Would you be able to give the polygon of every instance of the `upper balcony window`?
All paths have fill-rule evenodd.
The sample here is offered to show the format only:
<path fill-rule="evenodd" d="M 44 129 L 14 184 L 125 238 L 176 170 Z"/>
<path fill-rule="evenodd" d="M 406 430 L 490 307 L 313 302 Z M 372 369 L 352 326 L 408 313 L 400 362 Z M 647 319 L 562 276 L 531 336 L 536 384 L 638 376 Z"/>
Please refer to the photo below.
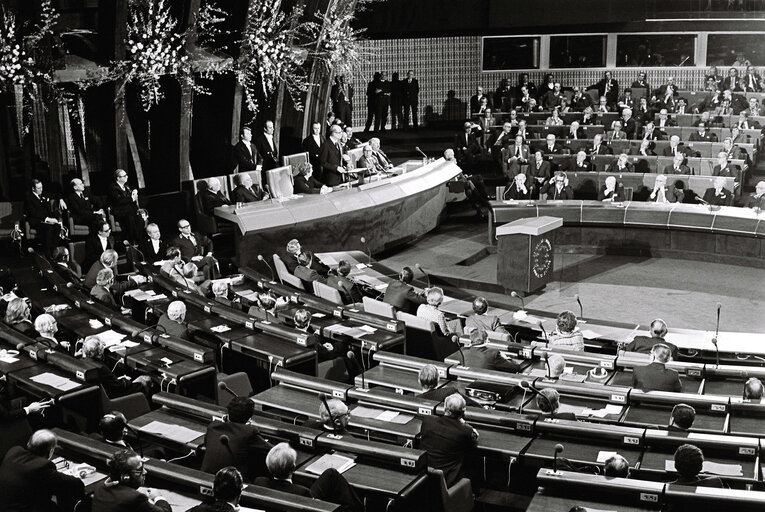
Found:
<path fill-rule="evenodd" d="M 617 35 L 617 67 L 658 67 L 695 66 L 695 51 L 696 35 L 677 35 L 656 33 L 654 34 L 641 34 Z"/>
<path fill-rule="evenodd" d="M 539 69 L 540 37 L 525 37 L 483 37 L 482 60 L 484 71 L 492 71 L 526 69 Z"/>
<path fill-rule="evenodd" d="M 584 36 L 552 36 L 550 39 L 550 68 L 579 68 L 604 67 L 606 60 L 606 36 L 602 35 L 586 35 Z"/>

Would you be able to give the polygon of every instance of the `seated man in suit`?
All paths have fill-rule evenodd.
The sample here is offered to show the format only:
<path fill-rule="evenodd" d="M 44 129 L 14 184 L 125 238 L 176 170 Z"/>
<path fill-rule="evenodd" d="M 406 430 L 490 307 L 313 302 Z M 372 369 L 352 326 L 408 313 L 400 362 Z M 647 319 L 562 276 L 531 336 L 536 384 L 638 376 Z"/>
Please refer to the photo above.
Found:
<path fill-rule="evenodd" d="M 444 404 L 444 415 L 422 416 L 420 449 L 427 451 L 429 467 L 442 470 L 447 486 L 452 486 L 461 478 L 466 476 L 463 470 L 463 461 L 477 446 L 479 434 L 475 429 L 465 422 L 464 417 L 466 402 L 462 396 L 456 393 L 446 397 Z"/>
<path fill-rule="evenodd" d="M 517 135 L 513 144 L 508 145 L 505 153 L 508 158 L 507 162 L 508 166 L 506 175 L 509 180 L 521 173 L 521 165 L 529 165 L 529 149 L 528 145 L 524 144 L 523 136 Z M 547 165 L 549 168 L 549 162 L 545 162 Z"/>
<path fill-rule="evenodd" d="M 642 139 L 651 141 L 664 140 L 664 134 L 660 130 L 656 128 L 653 121 L 648 121 L 645 125 Z"/>
<path fill-rule="evenodd" d="M 91 234 L 85 239 L 85 255 L 83 263 L 83 268 L 90 268 L 100 257 L 102 253 L 108 249 L 116 250 L 116 246 L 114 238 L 111 233 L 111 227 L 109 223 L 101 221 L 94 226 L 95 229 L 91 229 Z"/>
<path fill-rule="evenodd" d="M 462 351 L 462 356 L 464 357 L 463 366 L 478 369 L 482 368 L 484 369 L 502 371 L 513 373 L 518 373 L 520 370 L 520 365 L 511 360 L 503 358 L 497 349 L 487 347 L 486 344 L 488 337 L 486 330 L 480 328 L 471 330 L 469 337 L 469 344 Z M 461 339 L 458 343 L 462 343 Z"/>
<path fill-rule="evenodd" d="M 591 156 L 613 154 L 613 150 L 603 141 L 603 134 L 598 133 L 593 136 L 593 146 L 587 150 Z"/>
<path fill-rule="evenodd" d="M 622 122 L 618 120 L 612 122 L 612 130 L 606 133 L 606 139 L 610 142 L 617 140 L 627 140 L 628 138 L 626 132 L 622 130 Z"/>
<path fill-rule="evenodd" d="M 234 180 L 236 186 L 232 194 L 232 201 L 235 203 L 248 203 L 267 199 L 271 196 L 257 184 L 253 185 L 253 180 L 249 173 L 235 175 Z"/>
<path fill-rule="evenodd" d="M 118 304 L 110 289 L 111 286 L 114 282 L 114 276 L 113 271 L 109 268 L 99 270 L 96 280 L 96 284 L 90 289 L 89 296 L 104 304 L 113 308 L 117 308 Z"/>
<path fill-rule="evenodd" d="M 577 421 L 575 414 L 571 412 L 558 412 L 560 408 L 560 394 L 556 389 L 550 388 L 546 388 L 541 390 L 540 390 L 536 397 L 536 404 L 540 411 L 547 415 L 552 419 Z"/>
<path fill-rule="evenodd" d="M 272 445 L 265 440 L 255 426 L 248 423 L 254 413 L 254 404 L 248 397 L 240 396 L 231 399 L 227 407 L 228 413 L 225 421 L 218 421 L 214 420 L 208 425 L 205 436 L 205 453 L 201 466 L 201 470 L 208 473 L 213 473 L 227 466 L 235 466 L 242 474 L 245 482 L 252 482 L 257 476 L 266 476 L 265 458 Z"/>
<path fill-rule="evenodd" d="M 683 202 L 684 195 L 683 191 L 674 186 L 667 186 L 667 176 L 663 174 L 656 175 L 654 187 L 648 199 L 648 202 L 663 203 L 668 203 Z"/>
<path fill-rule="evenodd" d="M 545 145 L 542 152 L 546 155 L 557 154 L 563 154 L 563 147 L 560 143 L 556 142 L 556 137 L 553 133 L 548 133 L 545 139 Z"/>
<path fill-rule="evenodd" d="M 37 430 L 29 439 L 25 447 L 15 446 L 9 449 L 0 465 L 0 485 L 2 489 L 2 502 L 0 506 L 5 511 L 70 511 L 84 494 L 84 485 L 80 478 L 59 472 L 52 460 L 57 443 L 56 434 L 49 430 Z M 52 500 L 54 495 L 56 499 L 56 505 Z"/>
<path fill-rule="evenodd" d="M 212 283 L 211 289 L 213 296 L 213 300 L 218 303 L 228 307 L 233 307 L 239 309 L 238 299 L 236 299 L 235 295 L 230 292 L 229 285 L 224 281 L 216 281 Z"/>
<path fill-rule="evenodd" d="M 569 200 L 574 199 L 573 189 L 568 184 L 568 179 L 566 173 L 558 170 L 553 178 L 546 183 L 541 192 L 547 195 L 547 200 Z"/>
<path fill-rule="evenodd" d="M 526 200 L 531 199 L 532 193 L 532 189 L 526 186 L 526 175 L 519 172 L 514 178 L 511 184 L 506 189 L 503 195 L 503 199 L 508 200 Z"/>
<path fill-rule="evenodd" d="M 643 391 L 659 391 L 682 392 L 682 386 L 677 371 L 665 367 L 666 363 L 672 360 L 671 354 L 671 350 L 666 344 L 658 343 L 652 347 L 651 354 L 651 361 L 647 366 L 637 367 L 633 367 L 633 386 Z"/>
<path fill-rule="evenodd" d="M 674 465 L 679 477 L 672 483 L 682 485 L 721 488 L 725 488 L 724 484 L 720 478 L 716 476 L 710 476 L 700 475 L 703 469 L 704 457 L 702 450 L 695 446 L 690 444 L 683 444 L 676 449 L 674 456 Z"/>
<path fill-rule="evenodd" d="M 351 266 L 346 260 L 341 260 L 338 264 L 337 271 L 337 275 L 327 275 L 326 284 L 340 291 L 345 304 L 354 304 L 362 301 L 362 292 L 358 284 L 348 277 L 351 270 Z"/>
<path fill-rule="evenodd" d="M 180 234 L 172 240 L 171 245 L 180 249 L 182 259 L 186 262 L 191 262 L 203 273 L 206 279 L 216 279 L 220 274 L 217 260 L 214 258 L 212 250 L 212 243 L 207 236 L 197 233 L 193 233 L 189 221 L 183 218 L 178 221 L 177 226 Z"/>
<path fill-rule="evenodd" d="M 134 449 L 125 441 L 125 437 L 128 431 L 127 427 L 128 421 L 124 414 L 119 411 L 113 411 L 102 416 L 99 422 L 99 430 L 100 436 L 96 434 L 90 434 L 93 438 L 108 444 L 128 449 Z"/>
<path fill-rule="evenodd" d="M 692 170 L 685 164 L 684 165 L 685 157 L 682 153 L 677 153 L 679 154 L 674 155 L 672 163 L 665 166 L 663 172 L 664 174 L 669 175 L 674 174 L 689 175 L 694 174 Z"/>
<path fill-rule="evenodd" d="M 501 324 L 497 316 L 487 314 L 489 303 L 484 297 L 478 297 L 473 300 L 472 307 L 474 314 L 466 318 L 464 332 L 469 335 L 472 330 L 481 329 L 506 334 L 508 332 Z"/>
<path fill-rule="evenodd" d="M 463 125 L 463 132 L 459 133 L 454 136 L 454 146 L 458 161 L 460 165 L 472 165 L 474 161 L 481 153 L 481 148 L 474 130 L 481 127 L 467 120 Z"/>
<path fill-rule="evenodd" d="M 663 344 L 670 348 L 672 359 L 676 359 L 678 354 L 678 348 L 673 344 L 666 341 L 665 338 L 668 332 L 668 328 L 666 322 L 657 318 L 652 321 L 650 327 L 650 336 L 635 336 L 631 342 L 623 347 L 624 351 L 649 354 L 653 348 L 658 343 Z"/>
<path fill-rule="evenodd" d="M 629 478 L 629 474 L 630 466 L 628 461 L 622 456 L 616 453 L 605 460 L 603 475 L 606 477 L 615 478 Z"/>
<path fill-rule="evenodd" d="M 34 323 L 35 331 L 40 334 L 35 340 L 53 349 L 65 352 L 71 352 L 73 348 L 72 342 L 61 340 L 60 342 L 55 336 L 58 331 L 57 321 L 52 315 L 45 313 L 36 316 Z"/>
<path fill-rule="evenodd" d="M 214 209 L 219 206 L 230 205 L 231 201 L 225 195 L 221 190 L 221 184 L 218 178 L 213 177 L 207 179 L 208 187 L 200 192 L 203 212 L 209 216 L 214 216 Z"/>
<path fill-rule="evenodd" d="M 326 277 L 330 273 L 331 269 L 325 264 L 309 250 L 304 250 L 297 239 L 291 239 L 286 246 L 286 254 L 283 260 L 289 271 L 294 274 L 295 270 L 297 266 L 302 266 L 315 271 L 322 277 Z"/>
<path fill-rule="evenodd" d="M 718 177 L 713 182 L 714 186 L 706 189 L 703 198 L 704 201 L 711 206 L 733 206 L 733 192 L 725 188 L 726 182 L 727 180 L 723 177 Z"/>
<path fill-rule="evenodd" d="M 355 168 L 358 171 L 354 174 L 358 177 L 362 176 L 369 176 L 380 172 L 384 172 L 385 168 L 381 165 L 379 163 L 373 153 L 371 146 L 367 145 L 362 148 L 362 155 L 356 163 Z"/>
<path fill-rule="evenodd" d="M 621 174 L 626 173 L 634 173 L 634 168 L 629 161 L 629 156 L 625 153 L 621 153 L 617 158 L 615 162 L 608 171 Z"/>
<path fill-rule="evenodd" d="M 639 156 L 647 157 L 652 156 L 657 156 L 654 150 L 656 144 L 652 141 L 647 139 L 642 139 L 636 154 Z M 635 166 L 635 171 L 645 173 L 650 171 L 647 159 L 639 159 Z M 633 154 L 633 150 L 631 147 L 628 151 L 629 154 Z"/>
<path fill-rule="evenodd" d="M 750 377 L 745 383 L 743 395 L 744 400 L 751 402 L 760 402 L 762 398 L 764 389 L 762 382 L 758 378 L 754 377 Z"/>
<path fill-rule="evenodd" d="M 97 208 L 91 200 L 85 193 L 85 185 L 81 179 L 75 177 L 70 183 L 72 191 L 66 199 L 66 203 L 69 214 L 75 224 L 85 225 L 90 227 L 101 221 L 105 221 L 105 214 L 103 208 Z"/>
<path fill-rule="evenodd" d="M 418 374 L 418 381 L 422 390 L 418 396 L 421 398 L 441 402 L 445 400 L 448 396 L 458 392 L 457 389 L 450 385 L 437 388 L 439 377 L 438 369 L 435 365 L 427 364 L 421 368 Z"/>
<path fill-rule="evenodd" d="M 604 184 L 599 191 L 598 195 L 598 199 L 603 202 L 622 202 L 626 200 L 624 188 L 622 184 L 617 182 L 616 177 L 612 176 L 608 176 L 605 180 Z"/>
<path fill-rule="evenodd" d="M 395 307 L 399 311 L 415 314 L 419 305 L 427 302 L 424 293 L 420 292 L 415 292 L 411 284 L 414 274 L 410 267 L 404 266 L 400 272 L 397 281 L 391 281 L 385 291 L 383 302 L 387 303 Z"/>
<path fill-rule="evenodd" d="M 30 227 L 38 231 L 37 236 L 42 242 L 46 257 L 50 255 L 53 249 L 57 245 L 61 229 L 61 222 L 56 213 L 51 206 L 51 200 L 43 195 L 43 184 L 38 180 L 33 178 L 31 190 L 26 193 L 24 204 L 24 212 L 26 219 L 29 223 Z"/>
<path fill-rule="evenodd" d="M 110 366 L 104 363 L 104 356 L 105 344 L 96 334 L 85 338 L 82 347 L 82 353 L 84 358 L 98 365 L 98 379 L 97 383 L 101 385 L 108 396 L 112 399 L 138 392 L 148 393 L 151 387 L 152 380 L 150 376 L 146 375 L 141 375 L 133 379 L 127 378 L 123 376 L 119 377 L 115 376 Z"/>
<path fill-rule="evenodd" d="M 167 245 L 161 238 L 161 233 L 157 224 L 153 223 L 149 223 L 146 227 L 146 235 L 148 236 L 142 239 L 139 245 L 139 249 L 145 261 L 152 264 L 165 258 L 167 251 Z"/>
<path fill-rule="evenodd" d="M 758 181 L 755 187 L 755 191 L 749 194 L 745 199 L 742 206 L 746 208 L 752 208 L 756 210 L 762 210 L 765 206 L 765 181 Z"/>
<path fill-rule="evenodd" d="M 287 443 L 279 443 L 270 450 L 266 458 L 266 465 L 271 477 L 259 477 L 255 479 L 255 485 L 281 491 L 300 496 L 309 497 L 341 505 L 340 510 L 348 512 L 360 512 L 364 509 L 364 505 L 346 479 L 335 468 L 330 468 L 324 471 L 309 489 L 300 485 L 292 483 L 292 476 L 297 466 L 297 452 Z"/>
<path fill-rule="evenodd" d="M 319 406 L 319 413 L 320 419 L 316 420 L 308 420 L 303 425 L 304 427 L 331 432 L 338 434 L 349 434 L 347 429 L 351 416 L 348 406 L 342 400 L 335 398 L 331 398 L 321 402 Z"/>
<path fill-rule="evenodd" d="M 553 354 L 551 355 L 545 354 L 545 362 L 546 372 L 545 379 L 550 380 L 558 380 L 565 370 L 566 364 L 565 358 L 558 354 Z"/>
<path fill-rule="evenodd" d="M 541 151 L 538 150 L 534 152 L 534 158 L 528 167 L 529 188 L 532 192 L 532 198 L 539 198 L 541 193 L 546 193 L 545 188 L 546 184 L 551 178 L 551 166 L 550 162 L 545 160 Z"/>
<path fill-rule="evenodd" d="M 681 403 L 674 406 L 672 410 L 668 430 L 671 432 L 688 432 L 694 423 L 696 415 L 696 411 L 692 406 L 682 403 Z"/>
<path fill-rule="evenodd" d="M 444 298 L 443 288 L 438 287 L 431 287 L 426 290 L 426 303 L 422 304 L 418 307 L 416 316 L 435 323 L 441 335 L 448 336 L 453 332 L 453 328 L 447 323 L 445 315 L 439 308 Z"/>
<path fill-rule="evenodd" d="M 319 362 L 327 361 L 337 359 L 343 363 L 349 378 L 353 378 L 360 373 L 361 369 L 357 361 L 353 358 L 348 357 L 349 343 L 341 340 L 325 341 L 317 340 L 320 342 L 315 345 Z M 311 313 L 304 309 L 298 309 L 295 313 L 293 319 L 295 328 L 308 334 L 319 336 L 319 333 L 310 325 L 312 317 Z"/>
<path fill-rule="evenodd" d="M 677 135 L 672 135 L 670 138 L 670 144 L 664 148 L 662 152 L 663 156 L 674 156 L 679 153 L 685 155 L 683 156 L 688 156 L 689 149 L 680 141 L 680 137 Z"/>
<path fill-rule="evenodd" d="M 63 246 L 57 246 L 53 251 L 51 260 L 54 264 L 55 269 L 68 281 L 74 283 L 78 283 L 81 278 L 80 270 L 77 267 L 71 260 L 68 248 Z"/>
<path fill-rule="evenodd" d="M 35 329 L 34 325 L 30 318 L 31 306 L 29 299 L 25 298 L 15 297 L 9 302 L 5 313 L 4 323 L 19 332 L 33 338 L 39 335 Z"/>
<path fill-rule="evenodd" d="M 121 449 L 114 453 L 107 462 L 108 472 L 108 478 L 97 485 L 92 498 L 92 510 L 102 512 L 118 512 L 128 510 L 147 512 L 172 512 L 172 507 L 162 495 L 150 498 L 145 494 L 137 490 L 144 485 L 146 471 L 142 458 L 137 453 L 127 449 Z"/>
<path fill-rule="evenodd" d="M 162 314 L 157 324 L 157 328 L 172 336 L 184 339 L 190 339 L 190 334 L 187 325 L 185 324 L 186 306 L 182 301 L 177 300 L 168 304 L 166 313 Z"/>
<path fill-rule="evenodd" d="M 593 166 L 591 162 L 587 159 L 587 155 L 585 151 L 579 150 L 573 157 L 569 159 L 569 164 L 567 170 L 574 172 L 593 172 Z"/>
<path fill-rule="evenodd" d="M 332 192 L 332 188 L 325 185 L 317 180 L 313 176 L 313 168 L 309 162 L 304 162 L 298 165 L 297 173 L 294 177 L 294 194 L 327 194 Z"/>
<path fill-rule="evenodd" d="M 221 468 L 215 475 L 212 491 L 212 497 L 205 500 L 200 504 L 188 510 L 188 512 L 227 512 L 240 510 L 239 503 L 244 485 L 244 481 L 240 472 L 233 466 Z"/>
<path fill-rule="evenodd" d="M 698 131 L 693 133 L 689 137 L 689 141 L 694 142 L 717 142 L 718 138 L 716 134 L 712 132 L 708 132 L 706 129 L 706 123 L 702 121 L 698 123 Z"/>

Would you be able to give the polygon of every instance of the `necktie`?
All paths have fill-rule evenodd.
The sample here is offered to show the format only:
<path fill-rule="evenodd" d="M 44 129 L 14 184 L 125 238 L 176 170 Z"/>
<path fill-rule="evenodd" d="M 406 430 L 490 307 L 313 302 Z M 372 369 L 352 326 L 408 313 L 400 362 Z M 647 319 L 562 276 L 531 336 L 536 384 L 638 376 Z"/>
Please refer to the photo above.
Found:
<path fill-rule="evenodd" d="M 674 168 L 675 173 L 679 173 L 679 168 L 680 167 L 676 166 Z"/>
<path fill-rule="evenodd" d="M 665 189 L 663 187 L 659 189 L 659 192 L 657 196 L 657 202 L 662 203 L 668 202 L 667 201 L 665 193 Z"/>
<path fill-rule="evenodd" d="M 521 148 L 519 147 L 517 147 L 516 152 L 516 156 L 520 158 L 521 154 Z"/>

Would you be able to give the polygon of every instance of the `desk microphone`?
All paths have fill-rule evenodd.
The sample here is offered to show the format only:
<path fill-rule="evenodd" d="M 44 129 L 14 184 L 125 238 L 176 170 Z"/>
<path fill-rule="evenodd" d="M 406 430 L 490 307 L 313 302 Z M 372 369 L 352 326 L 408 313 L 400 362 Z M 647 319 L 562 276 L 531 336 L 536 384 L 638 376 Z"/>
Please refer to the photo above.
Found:
<path fill-rule="evenodd" d="M 554 450 L 554 454 L 553 469 L 557 474 L 557 468 L 558 454 L 562 453 L 564 450 L 564 446 L 559 443 L 555 445 Z"/>
<path fill-rule="evenodd" d="M 432 288 L 431 287 L 431 283 L 429 274 L 427 273 L 419 263 L 415 263 L 415 268 L 425 275 L 426 279 L 427 277 L 428 289 Z"/>
<path fill-rule="evenodd" d="M 550 410 L 550 414 L 552 418 L 553 412 L 552 403 L 546 395 L 540 392 L 540 390 L 534 386 L 534 385 L 527 381 L 522 381 L 520 386 L 524 387 L 524 382 L 527 389 L 531 391 L 534 395 L 542 397 L 547 403 Z M 544 414 L 544 413 L 540 408 L 540 413 Z"/>
<path fill-rule="evenodd" d="M 415 150 L 423 156 L 423 158 L 428 159 L 428 156 L 417 146 L 415 146 Z"/>
<path fill-rule="evenodd" d="M 718 341 L 719 329 L 721 310 L 722 305 L 718 301 L 717 306 L 717 311 L 716 328 L 714 337 L 712 338 L 712 342 L 715 347 L 716 353 L 716 364 L 719 368 L 719 352 Z"/>
<path fill-rule="evenodd" d="M 544 357 L 547 375 L 545 376 L 549 379 L 552 379 L 551 374 L 549 362 L 549 354 L 548 352 L 544 352 Z"/>
<path fill-rule="evenodd" d="M 465 358 L 461 343 L 459 341 L 459 336 L 455 334 L 451 336 L 451 341 L 455 343 L 460 354 L 461 355 L 462 365 L 463 367 L 465 364 Z"/>
<path fill-rule="evenodd" d="M 363 349 L 362 346 L 361 363 L 362 370 L 361 374 L 362 388 L 366 390 L 365 374 L 366 368 L 364 364 Z M 351 360 L 355 360 L 355 355 L 353 350 L 349 350 L 346 355 L 347 358 Z"/>
<path fill-rule="evenodd" d="M 371 251 L 364 236 L 362 236 L 361 238 L 360 236 L 360 241 L 364 246 L 366 248 L 368 259 L 367 266 L 371 266 Z"/>
<path fill-rule="evenodd" d="M 142 252 L 137 246 L 132 244 L 127 240 L 123 240 L 123 245 L 127 248 L 129 248 L 135 250 L 141 257 L 141 261 L 146 261 L 145 255 Z"/>
<path fill-rule="evenodd" d="M 273 269 L 270 265 L 260 253 L 257 257 L 257 259 L 265 264 L 269 269 L 271 273 L 272 281 L 275 281 L 275 277 Z"/>
<path fill-rule="evenodd" d="M 531 387 L 529 383 L 529 382 L 524 380 L 520 382 L 520 385 L 523 390 L 523 394 L 521 402 L 519 408 L 519 414 L 523 414 L 523 409 L 525 401 L 526 392 L 531 391 Z"/>
<path fill-rule="evenodd" d="M 521 304 L 521 311 L 525 311 L 525 302 L 523 297 L 515 291 L 511 291 L 511 296 L 520 300 Z"/>
<path fill-rule="evenodd" d="M 142 444 L 140 438 L 140 436 L 138 430 L 134 429 L 133 427 L 126 423 L 125 428 L 129 431 L 135 436 L 138 447 L 139 453 L 142 459 L 144 457 Z"/>
<path fill-rule="evenodd" d="M 541 320 L 539 323 L 539 326 L 544 336 L 545 341 L 548 342 L 549 342 L 549 338 L 546 330 L 543 325 L 543 323 Z"/>
<path fill-rule="evenodd" d="M 141 334 L 149 330 L 150 329 L 161 327 L 158 323 L 153 325 L 152 325 L 141 329 L 132 335 L 133 337 L 137 337 Z M 154 341 L 154 336 L 152 336 L 150 341 Z"/>
<path fill-rule="evenodd" d="M 580 315 L 579 318 L 582 319 L 583 317 L 583 307 L 582 302 L 580 298 L 579 294 L 575 294 L 574 297 L 579 306 L 580 311 Z"/>
<path fill-rule="evenodd" d="M 239 395 L 231 389 L 225 381 L 219 381 L 217 385 L 218 389 L 223 391 L 224 390 L 228 392 L 228 393 L 232 395 L 232 397 L 237 398 L 239 397 Z"/>

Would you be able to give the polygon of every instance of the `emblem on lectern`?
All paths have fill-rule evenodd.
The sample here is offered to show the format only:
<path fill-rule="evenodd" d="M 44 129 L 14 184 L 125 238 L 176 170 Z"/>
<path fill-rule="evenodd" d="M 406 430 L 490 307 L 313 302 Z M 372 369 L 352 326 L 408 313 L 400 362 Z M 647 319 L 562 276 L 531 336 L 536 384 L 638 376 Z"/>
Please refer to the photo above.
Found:
<path fill-rule="evenodd" d="M 543 278 L 549 271 L 552 264 L 552 246 L 549 240 L 543 237 L 534 247 L 532 253 L 532 269 L 533 275 L 537 278 Z"/>

